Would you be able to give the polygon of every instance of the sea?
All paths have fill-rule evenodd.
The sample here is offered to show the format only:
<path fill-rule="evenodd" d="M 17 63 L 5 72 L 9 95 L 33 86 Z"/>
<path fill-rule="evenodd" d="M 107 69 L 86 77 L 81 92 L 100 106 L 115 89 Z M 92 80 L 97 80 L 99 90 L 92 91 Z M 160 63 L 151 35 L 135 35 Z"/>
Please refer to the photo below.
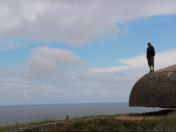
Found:
<path fill-rule="evenodd" d="M 16 105 L 0 106 L 0 126 L 4 126 L 11 125 L 18 123 L 25 123 L 37 121 L 40 121 L 48 119 L 61 120 L 65 119 L 67 115 L 71 118 L 86 116 L 101 115 L 125 114 L 130 113 L 137 113 L 157 111 L 161 110 L 160 108 L 156 108 L 138 107 L 129 107 L 128 103 L 82 103 L 80 104 L 61 104 L 41 105 Z"/>

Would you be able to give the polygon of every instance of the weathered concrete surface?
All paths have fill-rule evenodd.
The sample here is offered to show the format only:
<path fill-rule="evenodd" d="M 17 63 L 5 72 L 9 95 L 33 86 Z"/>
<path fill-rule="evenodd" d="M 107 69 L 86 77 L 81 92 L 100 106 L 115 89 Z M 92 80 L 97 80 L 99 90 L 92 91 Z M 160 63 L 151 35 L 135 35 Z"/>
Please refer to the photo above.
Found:
<path fill-rule="evenodd" d="M 145 74 L 142 78 L 137 81 L 135 85 L 134 85 L 130 95 L 129 102 L 129 106 L 135 106 L 154 107 L 159 107 L 172 108 L 176 108 L 176 65 L 174 65 L 157 71 L 152 73 Z"/>

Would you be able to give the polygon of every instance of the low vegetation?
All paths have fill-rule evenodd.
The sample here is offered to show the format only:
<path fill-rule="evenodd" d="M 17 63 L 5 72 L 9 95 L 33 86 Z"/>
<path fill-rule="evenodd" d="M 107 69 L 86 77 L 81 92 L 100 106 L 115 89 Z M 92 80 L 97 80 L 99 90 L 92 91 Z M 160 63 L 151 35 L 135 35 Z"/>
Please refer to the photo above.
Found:
<path fill-rule="evenodd" d="M 71 132 L 75 131 L 80 132 L 92 132 L 96 131 L 105 132 L 103 131 L 112 132 L 138 132 L 145 132 L 149 131 L 158 132 L 175 132 L 176 130 L 176 110 L 174 110 L 166 115 L 157 117 L 158 118 L 147 120 L 149 119 L 136 120 L 132 121 L 128 120 L 123 120 L 115 119 L 119 117 L 119 115 L 113 115 L 91 116 L 78 118 L 60 121 L 54 120 L 47 120 L 39 122 L 33 122 L 26 124 L 21 124 L 17 123 L 17 124 L 12 126 L 2 127 L 0 129 L 1 132 L 6 131 L 19 131 L 15 129 L 17 129 L 21 128 L 25 129 L 25 127 L 36 126 L 45 125 L 43 124 L 52 123 L 58 123 L 56 122 L 64 123 L 63 125 L 58 127 L 52 128 L 48 127 L 44 129 L 39 130 L 39 129 L 36 131 L 46 131 L 50 132 L 54 131 Z M 35 129 L 31 130 L 35 132 Z M 23 131 L 27 131 L 29 130 L 25 130 Z"/>

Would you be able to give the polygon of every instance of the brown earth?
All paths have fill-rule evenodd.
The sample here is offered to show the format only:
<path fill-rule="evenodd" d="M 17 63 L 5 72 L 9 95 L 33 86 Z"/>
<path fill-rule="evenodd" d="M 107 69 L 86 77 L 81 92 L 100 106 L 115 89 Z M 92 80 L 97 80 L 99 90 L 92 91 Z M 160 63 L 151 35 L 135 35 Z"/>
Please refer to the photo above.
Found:
<path fill-rule="evenodd" d="M 126 114 L 115 117 L 116 119 L 120 120 L 135 121 L 146 119 L 146 120 L 150 120 L 159 118 L 169 114 L 169 113 L 173 111 L 174 110 L 161 110 L 163 111 L 153 112 L 144 113 L 130 114 Z"/>

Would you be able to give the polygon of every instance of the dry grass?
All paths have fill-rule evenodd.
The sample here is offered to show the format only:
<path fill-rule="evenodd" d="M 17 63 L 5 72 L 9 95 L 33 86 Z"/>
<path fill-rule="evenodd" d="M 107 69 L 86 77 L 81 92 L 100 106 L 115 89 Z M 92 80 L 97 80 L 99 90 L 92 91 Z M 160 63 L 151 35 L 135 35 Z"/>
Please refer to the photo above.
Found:
<path fill-rule="evenodd" d="M 17 123 L 17 124 L 12 126 L 2 127 L 0 129 L 1 132 L 6 131 L 15 131 L 15 129 L 28 127 L 44 125 L 48 123 L 55 123 L 60 122 L 65 123 L 65 124 L 59 127 L 53 128 L 48 127 L 39 131 L 46 131 L 50 132 L 54 131 L 58 132 L 62 131 L 63 132 L 71 132 L 75 131 L 82 132 L 80 131 L 89 132 L 97 131 L 104 132 L 104 131 L 111 132 L 139 132 L 152 132 L 150 131 L 158 132 L 162 132 L 166 131 L 171 132 L 175 132 L 176 130 L 176 110 L 174 110 L 170 112 L 168 111 L 163 111 L 155 113 L 134 114 L 130 114 L 127 116 L 135 117 L 133 118 L 140 117 L 142 118 L 139 120 L 118 119 L 116 119 L 123 116 L 121 115 L 110 115 L 90 116 L 84 117 L 67 120 L 60 121 L 54 120 L 47 120 L 39 122 L 33 122 L 26 124 L 21 124 Z M 147 117 L 154 117 L 152 116 L 157 116 L 152 119 L 147 119 Z M 35 127 L 34 130 L 31 130 L 35 132 Z"/>

